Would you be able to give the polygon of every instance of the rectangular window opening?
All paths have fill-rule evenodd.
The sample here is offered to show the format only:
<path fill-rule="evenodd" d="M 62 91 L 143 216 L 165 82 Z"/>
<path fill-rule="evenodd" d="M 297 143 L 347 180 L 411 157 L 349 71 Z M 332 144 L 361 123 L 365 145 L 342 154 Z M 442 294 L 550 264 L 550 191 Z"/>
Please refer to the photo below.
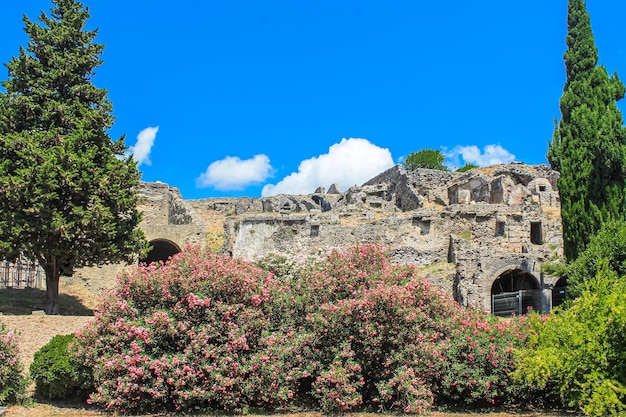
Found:
<path fill-rule="evenodd" d="M 430 233 L 431 224 L 431 220 L 418 217 L 414 217 L 412 220 L 412 224 L 414 227 L 418 227 L 420 230 L 420 234 L 422 235 L 426 235 Z"/>
<path fill-rule="evenodd" d="M 504 236 L 505 234 L 506 227 L 506 223 L 501 221 L 497 221 L 496 224 L 496 236 Z"/>
<path fill-rule="evenodd" d="M 531 222 L 530 235 L 531 243 L 534 244 L 539 245 L 543 244 L 543 234 L 542 223 L 540 222 Z"/>

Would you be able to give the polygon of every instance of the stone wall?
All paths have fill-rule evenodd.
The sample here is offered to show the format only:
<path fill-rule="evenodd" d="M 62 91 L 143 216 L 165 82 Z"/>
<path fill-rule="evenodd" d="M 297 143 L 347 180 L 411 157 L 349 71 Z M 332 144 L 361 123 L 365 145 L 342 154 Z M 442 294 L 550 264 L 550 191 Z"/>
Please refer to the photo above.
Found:
<path fill-rule="evenodd" d="M 431 269 L 445 272 L 446 276 L 438 276 L 436 271 L 428 276 L 459 302 L 490 310 L 491 285 L 499 276 L 510 271 L 523 271 L 536 279 L 542 289 L 550 289 L 555 279 L 541 276 L 539 269 L 540 264 L 562 255 L 562 237 L 557 186 L 558 173 L 545 166 L 528 166 L 521 164 L 508 164 L 458 173 L 423 169 L 407 172 L 400 166 L 395 166 L 365 183 L 342 192 L 333 184 L 327 194 L 322 186 L 308 195 L 284 195 L 262 198 L 215 198 L 184 201 L 177 189 L 164 184 L 141 183 L 143 219 L 141 226 L 150 241 L 169 241 L 181 249 L 187 244 L 204 244 L 235 257 L 252 260 L 274 252 L 294 256 L 317 255 L 333 249 L 343 249 L 359 243 L 376 243 L 389 248 L 396 262 L 416 264 L 423 267 L 448 264 L 452 267 Z M 106 266 L 80 271 L 74 276 L 94 288 L 103 288 L 113 283 Z"/>
<path fill-rule="evenodd" d="M 182 198 L 178 189 L 163 183 L 151 183 L 141 182 L 139 190 L 140 203 L 138 209 L 143 212 L 143 218 L 140 226 L 149 242 L 155 243 L 160 242 L 166 242 L 179 250 L 190 244 L 204 244 L 206 239 L 204 226 L 201 219 L 190 204 Z M 81 283 L 89 289 L 98 292 L 113 286 L 117 275 L 130 265 L 123 263 L 97 265 L 93 267 L 81 268 L 75 271 L 72 277 L 63 277 L 65 283 Z"/>

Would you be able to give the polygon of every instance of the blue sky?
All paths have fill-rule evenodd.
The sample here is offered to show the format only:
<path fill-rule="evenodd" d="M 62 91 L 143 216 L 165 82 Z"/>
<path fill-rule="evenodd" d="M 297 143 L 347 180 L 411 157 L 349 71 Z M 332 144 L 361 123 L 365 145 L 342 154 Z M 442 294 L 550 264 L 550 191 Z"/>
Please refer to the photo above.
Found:
<path fill-rule="evenodd" d="M 84 0 L 92 15 L 88 27 L 100 29 L 97 42 L 105 44 L 104 64 L 95 71 L 94 84 L 108 90 L 116 120 L 111 137 L 125 136 L 145 181 L 162 181 L 180 189 L 186 199 L 223 196 L 257 196 L 279 193 L 305 194 L 337 182 L 342 190 L 365 181 L 419 149 L 442 149 L 451 166 L 519 161 L 531 164 L 544 164 L 563 87 L 567 0 L 502 1 L 328 0 L 181 0 L 174 2 L 158 0 Z M 589 0 L 588 6 L 601 64 L 626 79 L 626 2 Z M 32 19 L 51 8 L 51 0 L 7 1 L 0 15 L 0 62 L 7 62 L 27 41 L 21 18 L 24 13 Z M 1 69 L 0 80 L 6 80 L 7 72 Z"/>

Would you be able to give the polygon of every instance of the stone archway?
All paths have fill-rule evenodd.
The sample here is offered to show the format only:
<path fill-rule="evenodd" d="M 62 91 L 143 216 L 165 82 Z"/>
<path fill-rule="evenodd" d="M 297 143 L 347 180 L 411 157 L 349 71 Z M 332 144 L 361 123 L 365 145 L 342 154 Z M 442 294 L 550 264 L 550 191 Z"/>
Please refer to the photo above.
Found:
<path fill-rule="evenodd" d="M 552 308 L 562 304 L 565 300 L 567 296 L 567 277 L 560 277 L 554 285 L 552 292 Z"/>
<path fill-rule="evenodd" d="M 180 248 L 176 244 L 169 240 L 165 239 L 154 239 L 149 242 L 152 248 L 145 257 L 140 259 L 139 262 L 140 264 L 144 263 L 148 265 L 148 264 L 161 261 L 164 263 L 168 261 L 170 257 L 180 252 Z"/>
<path fill-rule="evenodd" d="M 510 269 L 500 274 L 493 283 L 491 289 L 491 313 L 498 316 L 509 316 L 515 314 L 526 314 L 530 309 L 538 311 L 542 310 L 543 302 L 543 292 L 540 284 L 536 277 L 527 271 L 519 269 Z"/>

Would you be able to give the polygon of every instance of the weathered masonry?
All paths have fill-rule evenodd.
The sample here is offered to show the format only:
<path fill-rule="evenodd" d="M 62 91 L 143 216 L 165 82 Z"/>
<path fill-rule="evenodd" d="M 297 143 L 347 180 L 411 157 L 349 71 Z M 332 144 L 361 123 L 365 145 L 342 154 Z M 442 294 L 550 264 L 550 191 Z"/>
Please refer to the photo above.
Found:
<path fill-rule="evenodd" d="M 184 201 L 177 190 L 165 184 L 143 183 L 142 187 L 144 219 L 141 226 L 155 249 L 145 261 L 165 259 L 188 244 L 203 243 L 234 256 L 251 260 L 272 253 L 295 255 L 317 254 L 334 248 L 346 248 L 358 243 L 377 243 L 389 248 L 397 262 L 428 266 L 439 265 L 451 273 L 430 273 L 428 277 L 463 305 L 472 305 L 497 314 L 523 313 L 530 308 L 546 311 L 562 301 L 566 284 L 540 272 L 540 265 L 562 255 L 562 244 L 559 200 L 556 182 L 559 174 L 545 166 L 528 166 L 521 164 L 509 164 L 457 173 L 422 169 L 407 173 L 401 166 L 395 166 L 360 186 L 354 186 L 342 193 L 335 184 L 326 193 L 323 187 L 308 195 L 284 195 L 262 198 L 214 198 Z M 112 285 L 114 272 L 123 266 L 108 266 L 109 270 L 94 268 L 78 271 L 75 278 L 96 289 Z"/>

